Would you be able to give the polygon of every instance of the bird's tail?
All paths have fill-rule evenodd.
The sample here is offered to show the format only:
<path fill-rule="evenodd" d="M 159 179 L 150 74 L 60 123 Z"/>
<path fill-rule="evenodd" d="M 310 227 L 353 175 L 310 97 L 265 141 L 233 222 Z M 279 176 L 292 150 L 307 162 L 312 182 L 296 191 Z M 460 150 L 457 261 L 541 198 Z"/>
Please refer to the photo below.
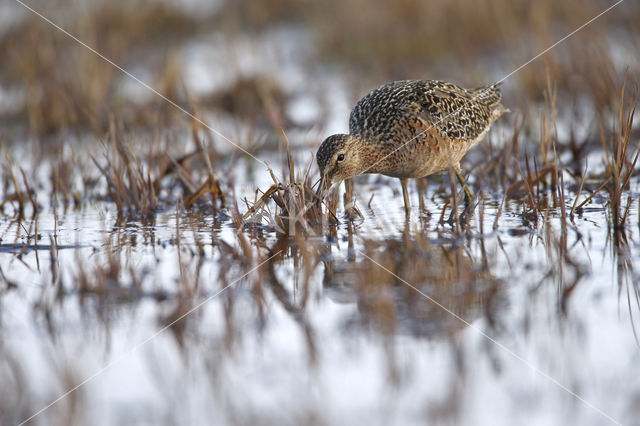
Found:
<path fill-rule="evenodd" d="M 493 119 L 497 118 L 504 113 L 510 110 L 501 104 L 501 100 L 502 96 L 500 89 L 501 84 L 500 82 L 474 90 L 474 98 L 488 105 L 490 109 Z"/>

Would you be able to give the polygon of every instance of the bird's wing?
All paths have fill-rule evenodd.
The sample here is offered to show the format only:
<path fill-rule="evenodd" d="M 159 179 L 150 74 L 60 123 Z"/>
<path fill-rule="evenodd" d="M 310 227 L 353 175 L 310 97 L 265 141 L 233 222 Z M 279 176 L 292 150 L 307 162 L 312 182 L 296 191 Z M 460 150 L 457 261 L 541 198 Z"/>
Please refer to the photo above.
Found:
<path fill-rule="evenodd" d="M 406 112 L 422 122 L 421 127 L 425 126 L 436 131 L 443 137 L 460 140 L 472 140 L 478 137 L 490 124 L 491 108 L 476 92 L 467 90 L 448 83 L 436 82 L 429 82 L 416 89 L 416 96 L 405 106 Z"/>

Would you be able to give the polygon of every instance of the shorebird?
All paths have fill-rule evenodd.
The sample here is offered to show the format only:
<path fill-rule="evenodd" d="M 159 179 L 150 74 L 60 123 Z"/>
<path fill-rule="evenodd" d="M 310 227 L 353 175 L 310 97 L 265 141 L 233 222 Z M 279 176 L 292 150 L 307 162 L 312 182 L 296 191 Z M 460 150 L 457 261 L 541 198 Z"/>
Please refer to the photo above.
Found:
<path fill-rule="evenodd" d="M 469 149 L 482 140 L 494 120 L 508 110 L 501 104 L 501 95 L 498 84 L 475 89 L 466 89 L 447 82 L 432 80 L 405 80 L 391 82 L 377 88 L 367 94 L 357 102 L 350 115 L 349 134 L 335 134 L 324 140 L 316 153 L 316 159 L 321 173 L 320 194 L 337 182 L 365 173 L 377 173 L 397 178 L 401 181 L 406 215 L 410 215 L 410 205 L 407 186 L 408 178 L 420 178 L 452 168 L 465 192 L 465 201 L 470 204 L 473 196 L 461 174 L 460 161 Z"/>

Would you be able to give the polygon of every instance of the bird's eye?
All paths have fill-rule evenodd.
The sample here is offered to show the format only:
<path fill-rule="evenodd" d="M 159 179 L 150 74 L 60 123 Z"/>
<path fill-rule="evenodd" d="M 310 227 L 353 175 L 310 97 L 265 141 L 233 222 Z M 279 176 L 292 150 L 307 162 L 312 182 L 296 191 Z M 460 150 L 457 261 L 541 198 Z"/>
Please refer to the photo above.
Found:
<path fill-rule="evenodd" d="M 339 154 L 337 158 L 338 163 L 339 162 L 344 160 L 344 154 Z"/>

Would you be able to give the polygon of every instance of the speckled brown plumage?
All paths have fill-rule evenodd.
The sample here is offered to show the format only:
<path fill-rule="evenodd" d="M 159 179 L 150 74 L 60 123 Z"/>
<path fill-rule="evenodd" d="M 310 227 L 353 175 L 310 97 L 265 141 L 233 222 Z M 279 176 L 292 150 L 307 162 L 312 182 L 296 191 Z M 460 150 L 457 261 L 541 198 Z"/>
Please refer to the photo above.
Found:
<path fill-rule="evenodd" d="M 501 95 L 497 85 L 469 90 L 446 82 L 430 80 L 408 80 L 388 83 L 368 93 L 354 107 L 350 116 L 350 135 L 332 135 L 321 144 L 316 156 L 325 185 L 363 173 L 379 173 L 402 179 L 405 188 L 407 178 L 419 178 L 451 168 L 459 172 L 459 162 L 469 149 L 481 140 L 489 129 L 492 122 L 507 110 L 500 103 Z"/>

